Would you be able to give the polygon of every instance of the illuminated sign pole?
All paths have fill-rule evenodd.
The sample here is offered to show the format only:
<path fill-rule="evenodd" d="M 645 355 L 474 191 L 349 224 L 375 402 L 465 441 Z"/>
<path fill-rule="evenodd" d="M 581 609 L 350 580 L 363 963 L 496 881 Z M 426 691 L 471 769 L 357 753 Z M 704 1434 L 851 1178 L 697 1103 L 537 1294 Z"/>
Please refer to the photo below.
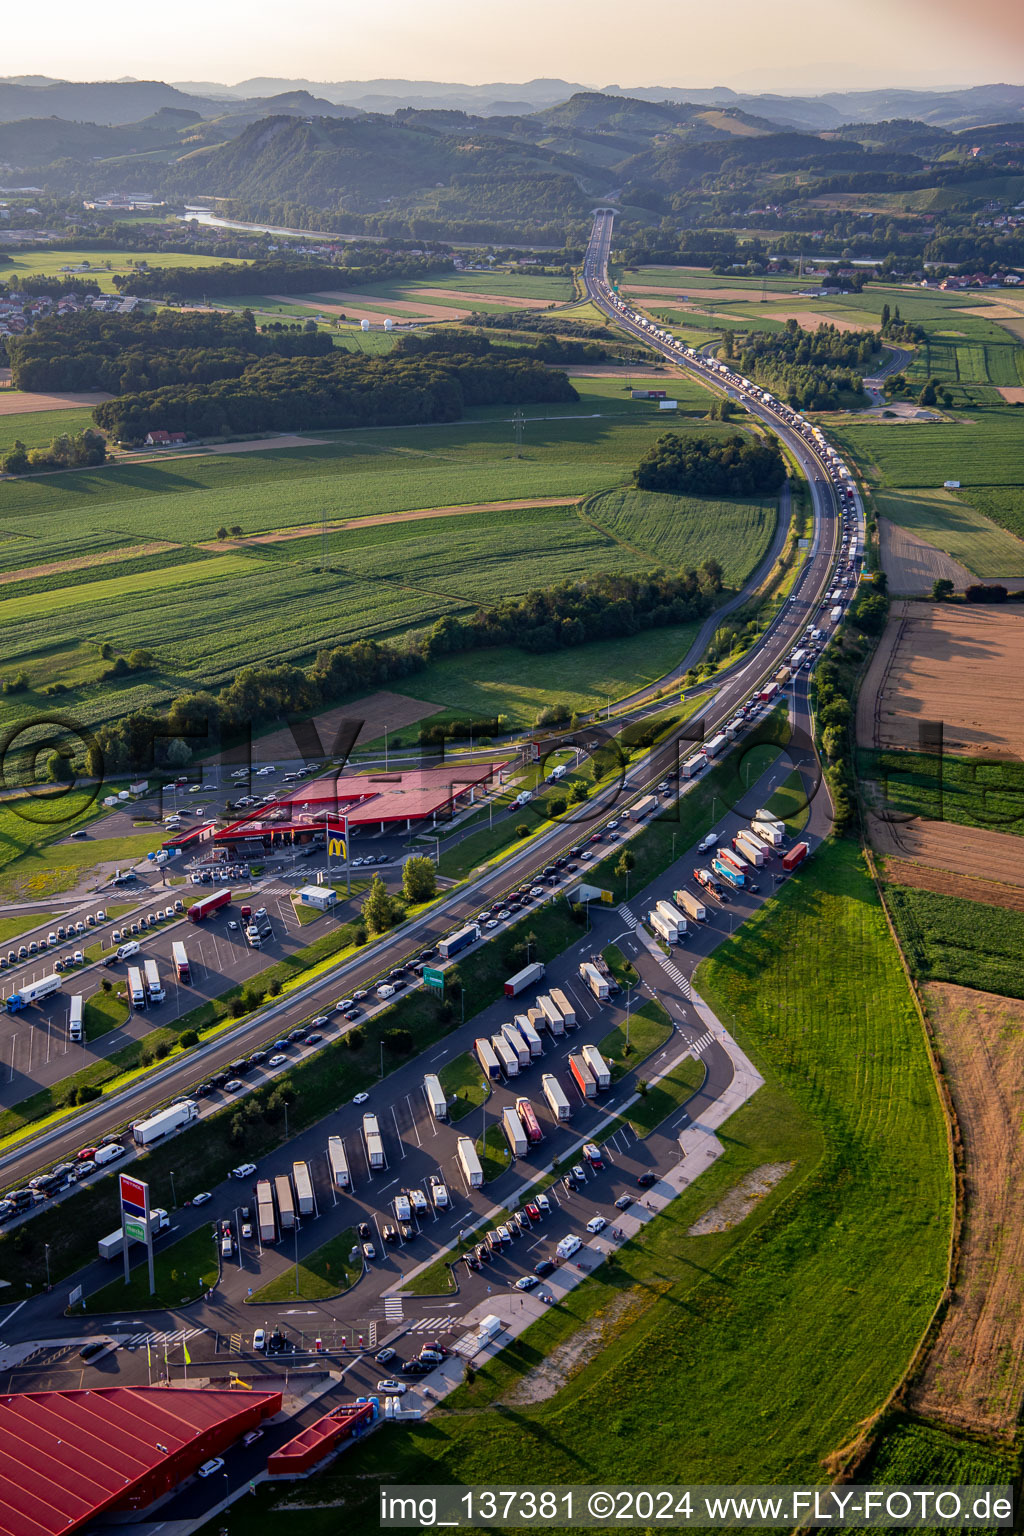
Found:
<path fill-rule="evenodd" d="M 125 1284 L 129 1284 L 130 1274 L 129 1248 L 132 1241 L 145 1241 L 147 1249 L 149 1285 L 149 1295 L 155 1294 L 155 1281 L 152 1227 L 148 1184 L 127 1174 L 120 1174 L 119 1187 L 123 1237 L 124 1272 Z"/>

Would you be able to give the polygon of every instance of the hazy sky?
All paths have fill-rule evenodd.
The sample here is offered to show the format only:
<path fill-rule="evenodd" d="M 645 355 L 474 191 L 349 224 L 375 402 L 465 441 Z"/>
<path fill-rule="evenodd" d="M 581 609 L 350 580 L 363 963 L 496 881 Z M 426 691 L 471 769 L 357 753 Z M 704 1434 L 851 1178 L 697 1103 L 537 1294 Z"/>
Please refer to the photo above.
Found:
<path fill-rule="evenodd" d="M 813 91 L 878 84 L 932 85 L 1024 80 L 1024 0 L 820 0 L 814 5 L 773 5 L 764 0 L 733 0 L 713 6 L 702 0 L 662 0 L 661 5 L 630 7 L 621 0 L 391 0 L 376 5 L 354 0 L 178 0 L 168 9 L 139 6 L 138 0 L 107 0 L 100 13 L 74 0 L 51 0 L 39 13 L 28 5 L 5 6 L 1 71 L 6 75 L 41 73 L 77 80 L 134 77 L 235 83 L 251 76 L 300 77 L 319 80 L 401 77 L 480 83 L 556 76 L 595 85 L 733 85 L 743 88 Z"/>

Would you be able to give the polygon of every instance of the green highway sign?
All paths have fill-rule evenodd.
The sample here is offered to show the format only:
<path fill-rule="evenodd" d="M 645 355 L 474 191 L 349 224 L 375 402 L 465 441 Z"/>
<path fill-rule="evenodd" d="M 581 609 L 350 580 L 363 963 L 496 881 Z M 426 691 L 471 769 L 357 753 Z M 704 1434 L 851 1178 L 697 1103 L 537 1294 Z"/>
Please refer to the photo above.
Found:
<path fill-rule="evenodd" d="M 128 1239 L 136 1241 L 145 1242 L 147 1238 L 147 1223 L 143 1220 L 132 1218 L 125 1218 L 124 1229 Z"/>
<path fill-rule="evenodd" d="M 443 990 L 444 986 L 444 976 L 442 970 L 434 967 L 424 967 L 423 973 L 423 980 L 425 985 Z"/>

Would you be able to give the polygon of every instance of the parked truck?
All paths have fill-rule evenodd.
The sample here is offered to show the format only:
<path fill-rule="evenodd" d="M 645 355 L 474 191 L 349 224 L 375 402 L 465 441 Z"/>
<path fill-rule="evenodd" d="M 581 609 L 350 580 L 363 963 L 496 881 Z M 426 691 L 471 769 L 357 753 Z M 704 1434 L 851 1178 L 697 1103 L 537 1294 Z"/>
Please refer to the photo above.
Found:
<path fill-rule="evenodd" d="M 274 1189 L 281 1231 L 282 1235 L 295 1227 L 295 1207 L 290 1176 L 286 1173 L 274 1177 Z"/>
<path fill-rule="evenodd" d="M 482 1167 L 473 1141 L 468 1137 L 459 1137 L 457 1145 L 457 1155 L 469 1188 L 480 1188 L 483 1183 L 483 1176 Z"/>
<path fill-rule="evenodd" d="M 435 1119 L 442 1121 L 446 1119 L 448 1114 L 447 1099 L 436 1074 L 427 1074 L 424 1078 L 423 1088 L 428 1105 Z"/>
<path fill-rule="evenodd" d="M 776 825 L 755 818 L 750 825 L 754 834 L 770 847 L 775 848 L 781 847 L 784 840 L 784 833 Z"/>
<path fill-rule="evenodd" d="M 694 880 L 705 889 L 720 898 L 722 893 L 722 887 L 708 868 L 695 868 L 692 872 Z"/>
<path fill-rule="evenodd" d="M 561 1016 L 566 1029 L 575 1028 L 577 1023 L 575 1009 L 563 990 L 554 987 L 550 993 L 550 1000 Z"/>
<path fill-rule="evenodd" d="M 514 1109 L 505 1106 L 502 1112 L 502 1129 L 514 1157 L 522 1157 L 526 1155 L 528 1148 L 528 1141 L 519 1117 Z"/>
<path fill-rule="evenodd" d="M 179 983 L 187 985 L 191 983 L 190 965 L 185 943 L 176 940 L 172 945 L 172 958 Z"/>
<path fill-rule="evenodd" d="M 761 809 L 756 811 L 753 819 L 757 824 L 772 827 L 781 835 L 785 835 L 785 824 L 781 819 L 771 813 L 766 809 Z"/>
<path fill-rule="evenodd" d="M 376 1115 L 368 1113 L 363 1116 L 363 1135 L 368 1164 L 371 1170 L 384 1168 L 384 1154 L 383 1143 Z"/>
<path fill-rule="evenodd" d="M 502 1034 L 497 1033 L 491 1037 L 491 1044 L 494 1052 L 500 1064 L 501 1071 L 506 1079 L 515 1078 L 519 1073 L 519 1056 L 509 1045 Z"/>
<path fill-rule="evenodd" d="M 474 1052 L 486 1078 L 490 1081 L 495 1081 L 499 1079 L 501 1074 L 501 1065 L 490 1041 L 485 1037 L 478 1037 L 474 1043 Z"/>
<path fill-rule="evenodd" d="M 195 1100 L 183 1099 L 143 1121 L 135 1123 L 132 1128 L 133 1139 L 138 1147 L 147 1147 L 199 1117 L 199 1106 Z"/>
<path fill-rule="evenodd" d="M 724 858 L 716 856 L 712 862 L 712 870 L 730 885 L 737 889 L 745 887 L 747 877 L 730 863 L 726 862 Z"/>
<path fill-rule="evenodd" d="M 328 1140 L 328 1159 L 331 1173 L 332 1183 L 336 1189 L 347 1190 L 351 1187 L 351 1178 L 349 1166 L 342 1138 L 338 1136 L 331 1136 Z"/>
<path fill-rule="evenodd" d="M 266 1244 L 276 1242 L 277 1230 L 274 1205 L 273 1188 L 269 1180 L 261 1180 L 256 1185 L 257 1224 L 260 1242 Z"/>
<path fill-rule="evenodd" d="M 529 1099 L 524 1096 L 516 1099 L 515 1107 L 527 1139 L 531 1145 L 539 1143 L 543 1138 L 543 1133 L 537 1116 Z"/>
<path fill-rule="evenodd" d="M 745 876 L 749 875 L 750 869 L 749 863 L 733 850 L 723 845 L 717 851 L 717 858 L 740 874 Z"/>
<path fill-rule="evenodd" d="M 558 1079 L 552 1074 L 545 1074 L 541 1080 L 541 1087 L 550 1108 L 556 1120 L 562 1121 L 569 1120 L 571 1113 L 570 1104 Z"/>
<path fill-rule="evenodd" d="M 112 1260 L 123 1253 L 124 1243 L 124 1231 L 122 1227 L 98 1241 L 98 1254 L 101 1259 Z M 155 1208 L 150 1211 L 150 1226 L 154 1236 L 170 1226 L 170 1217 L 165 1209 Z"/>
<path fill-rule="evenodd" d="M 565 1031 L 565 1022 L 564 1017 L 551 995 L 547 994 L 538 997 L 538 1005 L 546 1021 L 547 1028 L 553 1036 L 562 1036 Z"/>
<path fill-rule="evenodd" d="M 161 982 L 158 965 L 155 959 L 149 958 L 144 962 L 147 1004 L 154 1005 L 164 1001 L 166 994 Z"/>
<path fill-rule="evenodd" d="M 520 1071 L 528 1066 L 532 1058 L 532 1054 L 529 1045 L 514 1023 L 507 1023 L 502 1026 L 501 1033 L 510 1049 L 516 1054 Z"/>
<path fill-rule="evenodd" d="M 668 945 L 677 944 L 679 935 L 676 925 L 665 918 L 663 914 L 656 909 L 651 909 L 648 913 L 648 924 L 654 933 Z"/>
<path fill-rule="evenodd" d="M 596 1046 L 586 1043 L 582 1048 L 582 1054 L 595 1080 L 599 1092 L 609 1087 L 611 1083 L 611 1074 L 609 1065 L 602 1056 Z"/>
<path fill-rule="evenodd" d="M 695 922 L 708 922 L 707 908 L 699 898 L 687 890 L 680 888 L 673 893 L 674 901 L 686 912 L 687 916 Z"/>
<path fill-rule="evenodd" d="M 311 1216 L 314 1212 L 315 1206 L 312 1182 L 309 1166 L 305 1161 L 295 1161 L 292 1166 L 292 1178 L 295 1194 L 295 1203 L 297 1212 L 300 1217 Z"/>
<path fill-rule="evenodd" d="M 514 1021 L 518 1031 L 529 1047 L 531 1058 L 539 1058 L 543 1052 L 543 1047 L 540 1035 L 529 1018 L 524 1014 L 517 1014 Z"/>
<path fill-rule="evenodd" d="M 527 966 L 518 972 L 504 983 L 504 996 L 509 997 L 514 997 L 542 980 L 545 973 L 544 963 L 538 961 Z"/>
<path fill-rule="evenodd" d="M 147 996 L 142 974 L 141 967 L 132 966 L 128 968 L 127 979 L 128 992 L 131 1004 L 134 1009 L 142 1009 L 146 1007 Z"/>
<path fill-rule="evenodd" d="M 188 910 L 188 917 L 191 922 L 196 923 L 202 922 L 215 911 L 231 903 L 231 890 L 224 888 L 198 899 Z"/>
<path fill-rule="evenodd" d="M 798 867 L 807 857 L 809 850 L 807 842 L 799 842 L 789 849 L 782 857 L 782 867 L 788 872 Z"/>
<path fill-rule="evenodd" d="M 15 1013 L 56 993 L 61 989 L 61 977 L 59 973 L 53 973 L 37 981 L 23 984 L 5 1000 L 8 1013 Z"/>
<path fill-rule="evenodd" d="M 69 1040 L 73 1043 L 82 1043 L 84 1039 L 83 1008 L 83 998 L 81 994 L 73 994 L 70 999 L 69 1026 Z"/>
<path fill-rule="evenodd" d="M 446 938 L 439 941 L 438 950 L 441 959 L 447 960 L 468 947 L 479 939 L 481 935 L 481 930 L 478 923 L 471 923 Z"/>
<path fill-rule="evenodd" d="M 581 1093 L 586 1100 L 596 1097 L 597 1091 L 597 1084 L 584 1056 L 580 1052 L 569 1055 L 568 1064 L 570 1073 Z"/>
<path fill-rule="evenodd" d="M 606 1001 L 610 995 L 610 988 L 608 980 L 600 973 L 592 962 L 582 962 L 579 967 L 579 975 L 598 1001 Z"/>
<path fill-rule="evenodd" d="M 764 847 L 752 833 L 741 830 L 733 840 L 733 846 L 736 852 L 753 865 L 758 868 L 764 867 L 768 856 Z"/>
<path fill-rule="evenodd" d="M 687 932 L 687 923 L 686 918 L 671 901 L 663 899 L 656 902 L 656 910 L 669 922 L 675 924 L 680 938 Z"/>

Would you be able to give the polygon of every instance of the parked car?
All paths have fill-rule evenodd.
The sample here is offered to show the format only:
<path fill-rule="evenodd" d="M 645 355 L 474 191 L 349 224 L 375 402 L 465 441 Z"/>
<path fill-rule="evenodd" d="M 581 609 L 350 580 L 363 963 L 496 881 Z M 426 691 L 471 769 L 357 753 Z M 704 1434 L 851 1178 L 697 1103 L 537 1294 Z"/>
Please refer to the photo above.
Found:
<path fill-rule="evenodd" d="M 249 1162 L 239 1165 L 231 1170 L 231 1176 L 238 1179 L 244 1179 L 249 1177 L 257 1171 L 257 1164 Z"/>
<path fill-rule="evenodd" d="M 638 1176 L 636 1181 L 638 1186 L 642 1188 L 648 1188 L 654 1185 L 658 1179 L 658 1175 L 652 1171 L 649 1170 L 642 1173 Z"/>
<path fill-rule="evenodd" d="M 201 1465 L 197 1471 L 197 1475 L 202 1478 L 207 1478 L 222 1470 L 224 1466 L 224 1459 L 221 1457 L 215 1457 Z"/>
<path fill-rule="evenodd" d="M 531 1291 L 540 1284 L 540 1278 L 535 1274 L 527 1274 L 522 1276 L 514 1282 L 514 1288 L 522 1292 Z"/>

